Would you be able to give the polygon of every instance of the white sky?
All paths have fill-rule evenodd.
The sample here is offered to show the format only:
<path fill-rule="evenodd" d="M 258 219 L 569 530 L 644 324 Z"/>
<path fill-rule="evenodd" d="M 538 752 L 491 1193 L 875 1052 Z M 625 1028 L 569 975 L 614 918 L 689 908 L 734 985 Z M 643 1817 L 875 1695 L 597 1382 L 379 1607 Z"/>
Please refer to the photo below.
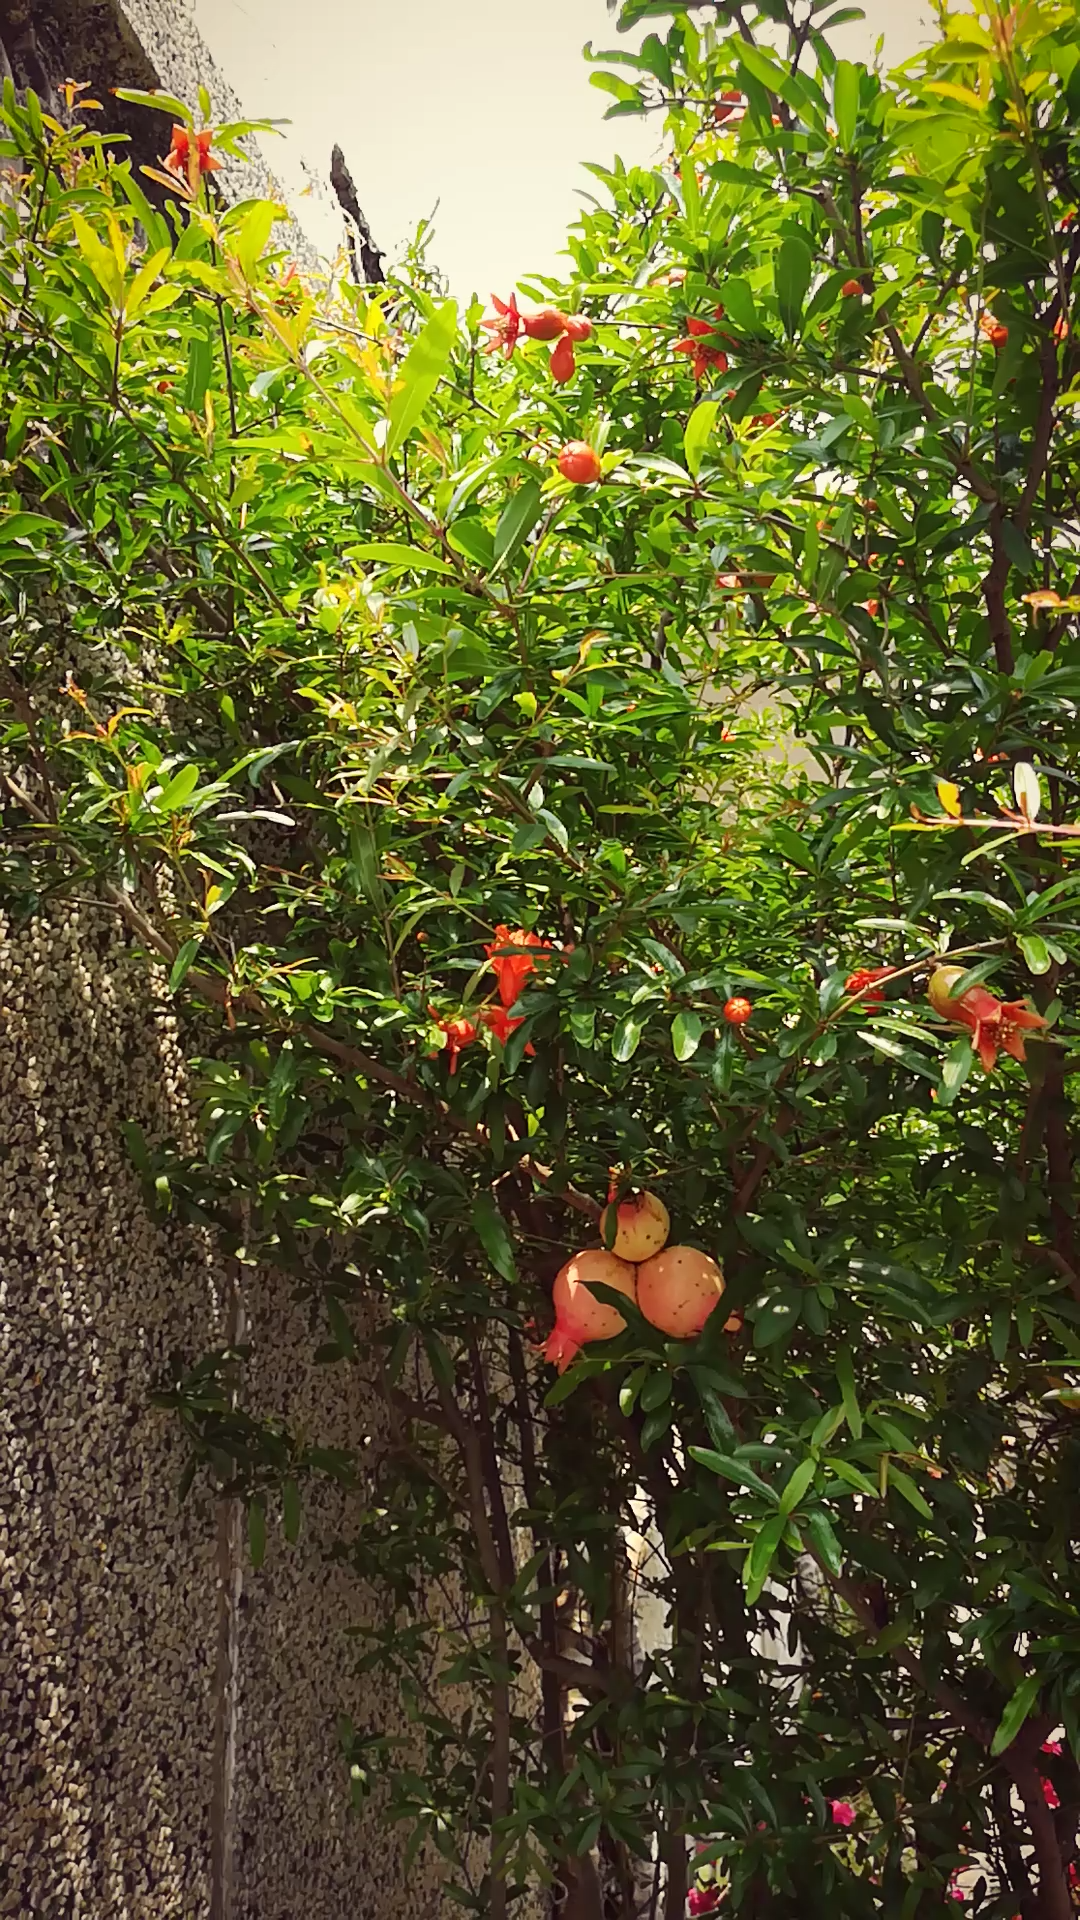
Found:
<path fill-rule="evenodd" d="M 615 31 L 603 0 L 305 0 L 195 0 L 196 20 L 210 51 L 252 117 L 287 118 L 285 138 L 266 141 L 267 156 L 320 251 L 333 252 L 342 234 L 330 189 L 295 198 L 313 172 L 325 182 L 332 143 L 340 142 L 377 244 L 392 255 L 438 203 L 432 260 L 447 274 L 456 295 L 503 293 L 530 273 L 559 271 L 557 258 L 584 191 L 603 191 L 580 162 L 650 162 L 660 139 L 660 119 L 602 118 L 611 99 L 592 86 L 580 50 L 589 39 L 597 49 L 632 44 Z M 886 63 L 901 61 L 927 37 L 928 0 L 863 0 L 867 21 L 839 30 L 833 42 L 848 57 L 870 59 L 877 36 L 884 33 Z"/>

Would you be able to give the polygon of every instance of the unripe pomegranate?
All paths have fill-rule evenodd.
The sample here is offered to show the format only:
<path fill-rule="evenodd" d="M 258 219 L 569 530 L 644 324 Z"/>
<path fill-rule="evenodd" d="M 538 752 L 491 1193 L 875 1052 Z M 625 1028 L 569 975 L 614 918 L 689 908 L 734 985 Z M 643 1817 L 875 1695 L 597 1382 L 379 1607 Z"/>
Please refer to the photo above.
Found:
<path fill-rule="evenodd" d="M 639 1266 L 637 1278 L 637 1302 L 644 1316 L 655 1326 L 676 1339 L 690 1339 L 700 1333 L 706 1320 L 721 1298 L 725 1284 L 722 1270 L 712 1258 L 695 1248 L 683 1246 L 669 1246 Z"/>
<path fill-rule="evenodd" d="M 558 339 L 568 328 L 568 317 L 559 310 L 551 306 L 545 306 L 533 312 L 521 315 L 521 325 L 523 333 L 530 338 L 548 342 Z"/>
<path fill-rule="evenodd" d="M 625 1322 L 618 1310 L 599 1301 L 589 1290 L 589 1282 L 599 1283 L 634 1299 L 636 1275 L 632 1265 L 604 1249 L 587 1249 L 573 1256 L 556 1275 L 552 1295 L 556 1315 L 555 1326 L 544 1347 L 544 1357 L 557 1365 L 559 1372 L 563 1372 L 582 1346 L 591 1342 L 613 1338 L 625 1328 Z"/>
<path fill-rule="evenodd" d="M 927 989 L 927 996 L 933 1009 L 942 1017 L 955 1019 L 959 1005 L 958 1001 L 953 998 L 952 990 L 958 980 L 963 976 L 964 968 L 946 965 L 937 967 L 931 975 Z"/>
<path fill-rule="evenodd" d="M 666 1245 L 670 1228 L 669 1214 L 662 1201 L 654 1193 L 634 1190 L 618 1203 L 616 1211 L 617 1224 L 612 1250 L 618 1258 L 636 1264 L 646 1261 Z M 601 1233 L 606 1239 L 606 1227 L 612 1208 L 610 1202 L 601 1215 Z"/>
<path fill-rule="evenodd" d="M 568 334 L 564 333 L 553 349 L 550 358 L 550 363 L 552 378 L 558 384 L 565 384 L 573 377 L 576 365 L 572 340 Z"/>
<path fill-rule="evenodd" d="M 588 442 L 577 440 L 568 443 L 563 447 L 558 457 L 559 471 L 565 479 L 579 485 L 592 485 L 600 479 L 602 470 L 600 456 Z"/>
<path fill-rule="evenodd" d="M 584 314 L 575 314 L 568 316 L 561 316 L 565 332 L 573 342 L 582 342 L 590 338 L 592 333 L 592 323 Z"/>

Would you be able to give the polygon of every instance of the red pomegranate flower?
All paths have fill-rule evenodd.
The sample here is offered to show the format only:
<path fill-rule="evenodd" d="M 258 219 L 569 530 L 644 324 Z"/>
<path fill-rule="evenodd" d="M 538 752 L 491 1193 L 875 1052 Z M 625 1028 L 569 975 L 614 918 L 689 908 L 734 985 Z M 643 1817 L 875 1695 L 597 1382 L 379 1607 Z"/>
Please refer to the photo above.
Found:
<path fill-rule="evenodd" d="M 728 1024 L 735 1026 L 741 1026 L 747 1023 L 752 1017 L 752 1006 L 750 1001 L 742 996 L 733 996 L 726 1001 L 723 1008 L 723 1017 Z"/>
<path fill-rule="evenodd" d="M 968 1028 L 985 1072 L 992 1072 L 1000 1049 L 1022 1063 L 1026 1059 L 1025 1032 L 1045 1028 L 1047 1023 L 1043 1016 L 1031 1010 L 1021 1001 L 1003 1002 L 981 985 L 970 987 L 957 1000 L 951 990 L 965 970 L 952 965 L 935 968 L 928 985 L 927 996 L 935 1011 L 955 1024 Z"/>
<path fill-rule="evenodd" d="M 504 1004 L 495 1004 L 483 1007 L 480 1012 L 480 1020 L 504 1046 L 512 1033 L 524 1023 L 524 1016 L 512 1017 Z M 526 1042 L 525 1053 L 534 1056 L 535 1048 L 531 1042 Z"/>
<path fill-rule="evenodd" d="M 693 1916 L 717 1912 L 720 1904 L 720 1892 L 716 1886 L 693 1887 L 688 1893 L 688 1913 Z"/>
<path fill-rule="evenodd" d="M 499 998 L 504 1008 L 510 1009 L 519 998 L 526 981 L 535 969 L 535 955 L 551 950 L 551 942 L 540 938 L 521 928 L 512 930 L 502 923 L 495 927 L 493 941 L 485 945 L 485 951 L 497 980 Z"/>
<path fill-rule="evenodd" d="M 851 1803 L 847 1801 L 831 1799 L 828 1803 L 832 1816 L 833 1823 L 844 1828 L 848 1828 L 853 1825 L 857 1817 L 855 1809 Z"/>
<path fill-rule="evenodd" d="M 875 1008 L 883 1005 L 884 997 L 882 989 L 874 983 L 890 978 L 895 970 L 890 967 L 857 969 L 846 978 L 844 985 L 846 995 L 860 994 L 864 1005 L 868 1008 Z"/>
<path fill-rule="evenodd" d="M 690 316 L 686 321 L 687 335 L 675 345 L 674 352 L 691 356 L 691 364 L 695 379 L 700 382 L 711 368 L 721 373 L 727 370 L 729 363 L 727 354 L 715 343 L 720 336 L 715 322 Z M 723 318 L 723 307 L 716 307 L 715 319 Z"/>
<path fill-rule="evenodd" d="M 1006 343 L 1009 337 L 1008 328 L 1005 324 L 996 320 L 992 313 L 984 312 L 979 317 L 979 329 L 996 350 L 1000 350 Z"/>
<path fill-rule="evenodd" d="M 429 1011 L 436 1025 L 445 1036 L 446 1044 L 445 1050 L 449 1052 L 449 1070 L 451 1075 L 456 1073 L 458 1056 L 463 1049 L 477 1039 L 477 1029 L 474 1023 L 463 1015 L 453 1018 L 449 1018 L 439 1015 L 433 1007 Z"/>
<path fill-rule="evenodd" d="M 221 162 L 210 153 L 213 134 L 212 129 L 204 129 L 194 134 L 194 156 L 192 149 L 192 135 L 187 128 L 174 124 L 172 130 L 170 152 L 163 162 L 164 168 L 178 178 L 190 179 L 193 172 L 197 178 L 206 173 L 221 169 Z"/>
<path fill-rule="evenodd" d="M 522 317 L 517 305 L 515 292 L 511 292 L 509 302 L 503 302 L 497 295 L 491 294 L 491 302 L 495 310 L 495 317 L 482 320 L 481 325 L 493 335 L 487 344 L 487 352 L 502 350 L 507 358 L 511 355 L 522 327 Z"/>

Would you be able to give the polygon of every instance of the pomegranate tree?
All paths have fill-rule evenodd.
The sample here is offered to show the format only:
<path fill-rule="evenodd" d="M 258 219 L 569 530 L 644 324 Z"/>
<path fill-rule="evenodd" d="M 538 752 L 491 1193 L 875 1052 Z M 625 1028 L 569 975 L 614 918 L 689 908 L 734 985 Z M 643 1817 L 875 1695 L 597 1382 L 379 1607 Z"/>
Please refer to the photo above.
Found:
<path fill-rule="evenodd" d="M 251 1557 L 288 1556 L 309 1501 L 364 1646 L 358 1672 L 330 1676 L 358 1705 L 338 1777 L 300 1743 L 323 1806 L 378 1772 L 382 1848 L 399 1818 L 446 1885 L 388 1872 L 388 1904 L 510 1920 L 549 1903 L 584 1920 L 686 1920 L 687 1905 L 744 1920 L 933 1920 L 962 1888 L 973 1920 L 1067 1920 L 1080 1783 L 1077 1487 L 1080 695 L 1080 20 L 1074 0 L 947 0 L 936 45 L 899 77 L 828 51 L 807 0 L 623 0 L 614 105 L 663 127 L 653 164 L 598 169 L 557 279 L 462 310 L 421 257 L 364 289 L 282 267 L 288 235 L 268 202 L 227 205 L 249 134 L 145 96 L 153 194 L 112 137 L 110 94 L 66 81 L 46 113 L 24 69 L 0 100 L 0 1177 L 33 1284 L 7 1301 L 31 1486 L 47 1489 L 75 1378 L 51 1274 L 75 1273 L 85 1351 L 103 1351 L 118 1433 L 154 1499 L 91 1501 L 122 1530 L 83 1594 L 91 1615 L 123 1565 L 151 1565 L 169 1492 L 151 1479 L 176 1442 L 202 1484 L 185 1527 L 246 1507 Z M 171 1265 L 225 1275 L 223 1311 L 160 1313 L 108 1244 L 126 1141 Z M 35 1621 L 70 1545 L 63 1528 L 18 1564 Z M 646 1169 L 656 1195 L 617 1195 L 596 1243 L 610 1167 Z M 168 1447 L 144 1449 L 146 1388 L 180 1417 Z M 33 1742 L 14 1742 L 16 1807 L 38 1806 Z M 58 1636 L 56 1693 L 82 1699 L 76 1638 Z M 64 1888 L 29 1880 L 23 1906 L 66 1912 Z M 363 1487 L 362 1509 L 320 1491 L 327 1474 Z M 346 1911 L 350 1889 L 321 1884 L 312 1907 Z M 341 1866 L 333 1846 L 308 1852 L 317 1876 Z M 664 1203 L 692 1242 L 669 1246 Z"/>

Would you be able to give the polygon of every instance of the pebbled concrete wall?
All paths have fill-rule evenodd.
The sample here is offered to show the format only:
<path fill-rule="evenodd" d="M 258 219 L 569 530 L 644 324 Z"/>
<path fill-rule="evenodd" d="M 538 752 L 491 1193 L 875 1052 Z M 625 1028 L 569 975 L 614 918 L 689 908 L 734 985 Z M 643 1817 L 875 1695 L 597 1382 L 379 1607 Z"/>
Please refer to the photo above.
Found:
<path fill-rule="evenodd" d="M 198 29 L 190 0 L 0 0 L 0 79 L 9 72 L 18 88 L 32 87 L 55 118 L 68 118 L 59 88 L 67 78 L 86 83 L 106 107 L 95 123 L 125 138 L 115 151 L 141 165 L 153 164 L 168 152 L 172 115 L 115 100 L 108 90 L 119 86 L 147 91 L 160 90 L 181 98 L 195 111 L 200 83 L 210 92 L 214 119 L 236 121 L 260 117 L 258 108 L 245 107 L 213 60 Z M 244 143 L 248 158 L 242 163 L 223 155 L 221 170 L 213 176 L 227 199 L 285 198 L 257 136 L 246 136 Z M 283 243 L 300 263 L 312 270 L 318 265 L 315 249 L 292 216 L 279 229 Z M 159 188 L 143 180 L 151 199 L 161 199 Z"/>
<path fill-rule="evenodd" d="M 376 1812 L 353 1820 L 333 1723 L 340 1708 L 379 1722 L 391 1707 L 374 1682 L 354 1683 L 345 1629 L 371 1602 L 326 1553 L 347 1514 L 344 1494 L 322 1490 L 305 1508 L 300 1543 L 289 1548 L 271 1523 L 266 1563 L 257 1575 L 246 1568 L 239 1513 L 197 1489 L 178 1512 L 175 1493 L 185 1454 L 177 1422 L 148 1404 L 175 1351 L 190 1359 L 235 1334 L 238 1313 L 254 1350 L 255 1389 L 265 1402 L 324 1445 L 356 1445 L 371 1417 L 347 1369 L 309 1367 L 309 1329 L 278 1276 L 229 1270 L 198 1232 L 149 1218 L 120 1127 L 135 1118 L 150 1139 L 183 1139 L 190 1124 L 185 1069 L 172 1002 L 103 908 L 69 906 L 16 928 L 0 917 L 0 1915 L 27 1920 L 380 1920 L 412 1911 L 442 1912 L 436 1877 L 419 1865 L 404 1874 L 399 1836 L 381 1830 Z"/>

